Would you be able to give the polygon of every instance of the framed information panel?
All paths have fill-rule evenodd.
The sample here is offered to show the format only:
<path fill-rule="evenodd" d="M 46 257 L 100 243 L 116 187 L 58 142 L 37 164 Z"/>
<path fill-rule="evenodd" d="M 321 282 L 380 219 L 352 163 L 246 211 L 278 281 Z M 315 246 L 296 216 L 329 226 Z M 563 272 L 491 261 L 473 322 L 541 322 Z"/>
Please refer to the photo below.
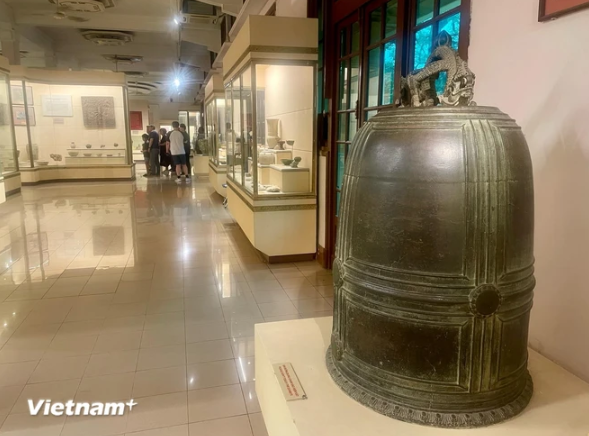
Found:
<path fill-rule="evenodd" d="M 69 95 L 42 95 L 42 104 L 43 116 L 48 117 L 73 117 L 72 97 Z"/>

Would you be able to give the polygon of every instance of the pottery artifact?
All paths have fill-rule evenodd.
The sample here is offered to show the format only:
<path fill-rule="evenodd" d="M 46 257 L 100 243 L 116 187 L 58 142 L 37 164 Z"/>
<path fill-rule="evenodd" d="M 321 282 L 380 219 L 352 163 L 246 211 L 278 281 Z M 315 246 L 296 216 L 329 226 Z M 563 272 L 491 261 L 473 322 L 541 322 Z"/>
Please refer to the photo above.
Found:
<path fill-rule="evenodd" d="M 290 165 L 292 169 L 293 168 L 298 168 L 298 164 L 301 162 L 302 158 L 300 157 L 295 157 Z"/>

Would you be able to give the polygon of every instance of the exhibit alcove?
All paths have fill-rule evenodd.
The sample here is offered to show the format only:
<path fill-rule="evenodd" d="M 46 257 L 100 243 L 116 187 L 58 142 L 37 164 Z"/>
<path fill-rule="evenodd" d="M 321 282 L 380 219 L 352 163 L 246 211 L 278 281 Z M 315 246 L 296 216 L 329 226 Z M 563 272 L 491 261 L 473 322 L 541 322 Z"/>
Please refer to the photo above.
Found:
<path fill-rule="evenodd" d="M 18 146 L 20 167 L 26 171 L 23 181 L 34 183 L 44 180 L 66 178 L 133 178 L 129 151 L 131 142 L 128 118 L 128 110 L 125 78 L 123 74 L 63 71 L 39 71 L 22 67 L 13 67 L 11 73 L 12 108 L 14 113 L 16 141 Z M 65 168 L 66 172 L 45 171 L 41 177 L 37 170 L 48 170 L 52 168 Z M 98 167 L 115 169 L 99 172 Z M 90 167 L 97 167 L 88 171 L 82 170 Z"/>

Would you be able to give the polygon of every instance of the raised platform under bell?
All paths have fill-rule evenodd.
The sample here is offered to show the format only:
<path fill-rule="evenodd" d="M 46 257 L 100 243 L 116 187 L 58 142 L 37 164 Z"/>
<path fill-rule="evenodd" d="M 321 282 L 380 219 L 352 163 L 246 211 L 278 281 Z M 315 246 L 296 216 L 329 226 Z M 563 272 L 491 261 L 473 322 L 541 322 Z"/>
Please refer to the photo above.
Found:
<path fill-rule="evenodd" d="M 325 357 L 330 338 L 332 317 L 257 324 L 255 335 L 256 390 L 269 436 L 490 436 L 586 436 L 589 428 L 589 385 L 534 351 L 529 349 L 529 369 L 535 383 L 535 392 L 527 408 L 515 418 L 486 428 L 465 430 L 453 429 L 443 429 L 408 423 L 381 415 L 353 400 L 338 387 L 328 372 Z M 274 373 L 273 364 L 291 362 L 308 399 L 286 402 Z"/>

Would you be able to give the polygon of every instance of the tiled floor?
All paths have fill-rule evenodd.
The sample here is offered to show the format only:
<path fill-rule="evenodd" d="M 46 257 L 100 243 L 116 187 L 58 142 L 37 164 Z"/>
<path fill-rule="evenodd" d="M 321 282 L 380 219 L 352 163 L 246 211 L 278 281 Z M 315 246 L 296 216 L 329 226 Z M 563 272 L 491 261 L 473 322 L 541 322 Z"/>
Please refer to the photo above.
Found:
<path fill-rule="evenodd" d="M 108 436 L 112 435 L 165 436 L 264 436 L 266 432 L 254 389 L 254 323 L 331 314 L 332 296 L 331 277 L 314 262 L 271 266 L 262 263 L 228 215 L 208 183 L 195 181 L 192 186 L 177 186 L 169 180 L 142 180 L 132 183 L 51 185 L 24 189 L 22 195 L 0 206 L 0 435 L 38 436 Z M 29 416 L 26 399 L 42 399 L 57 401 L 114 401 L 134 398 L 139 404 L 130 413 L 115 417 L 59 417 Z"/>

